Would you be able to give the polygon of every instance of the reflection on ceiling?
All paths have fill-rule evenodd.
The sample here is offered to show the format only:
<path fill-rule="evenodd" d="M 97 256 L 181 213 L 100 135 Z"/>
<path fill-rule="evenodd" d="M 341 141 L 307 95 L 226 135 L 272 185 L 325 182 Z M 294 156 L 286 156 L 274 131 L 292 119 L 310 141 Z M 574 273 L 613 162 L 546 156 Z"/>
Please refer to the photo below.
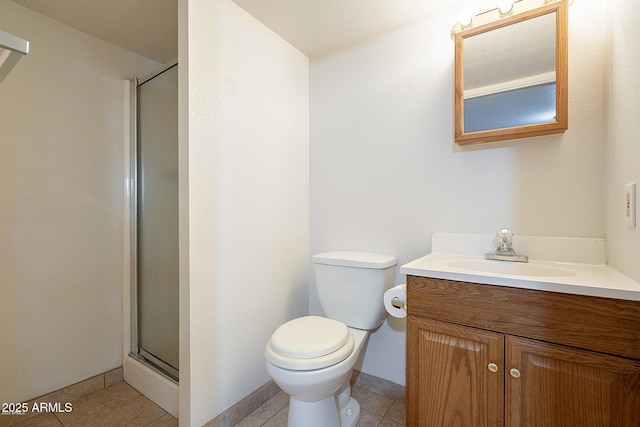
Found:
<path fill-rule="evenodd" d="M 514 81 L 534 76 L 540 76 L 550 73 L 555 76 L 556 60 L 556 13 L 552 13 L 465 38 L 464 43 L 465 90 L 488 86 L 510 81 Z"/>

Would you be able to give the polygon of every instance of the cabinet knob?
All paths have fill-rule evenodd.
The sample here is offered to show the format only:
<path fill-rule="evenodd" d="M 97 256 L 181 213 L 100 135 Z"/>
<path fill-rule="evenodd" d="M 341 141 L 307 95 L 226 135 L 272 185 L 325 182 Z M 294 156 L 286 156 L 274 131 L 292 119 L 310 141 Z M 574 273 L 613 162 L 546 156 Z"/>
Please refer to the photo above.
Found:
<path fill-rule="evenodd" d="M 512 368 L 509 373 L 510 373 L 511 377 L 512 377 L 516 379 L 520 377 L 521 375 L 520 371 L 518 369 L 514 368 Z"/>
<path fill-rule="evenodd" d="M 489 363 L 487 368 L 490 372 L 494 373 L 498 371 L 498 366 L 494 363 Z"/>

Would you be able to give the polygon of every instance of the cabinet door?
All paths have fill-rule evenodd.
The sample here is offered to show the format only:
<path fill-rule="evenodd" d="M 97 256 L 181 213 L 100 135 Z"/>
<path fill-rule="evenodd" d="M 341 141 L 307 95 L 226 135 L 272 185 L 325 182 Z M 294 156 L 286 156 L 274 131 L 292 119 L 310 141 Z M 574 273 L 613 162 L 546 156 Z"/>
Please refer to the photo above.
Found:
<path fill-rule="evenodd" d="M 477 329 L 409 316 L 407 326 L 407 426 L 434 427 L 448 426 L 467 427 L 490 427 L 503 425 L 504 411 L 504 335 Z"/>
<path fill-rule="evenodd" d="M 509 372 L 513 368 L 519 370 L 519 378 L 513 378 L 507 372 L 506 383 L 506 425 L 510 427 L 538 426 L 615 427 L 640 426 L 640 362 L 602 354 L 521 338 L 506 336 L 506 367 Z M 513 374 L 518 377 L 518 371 Z"/>

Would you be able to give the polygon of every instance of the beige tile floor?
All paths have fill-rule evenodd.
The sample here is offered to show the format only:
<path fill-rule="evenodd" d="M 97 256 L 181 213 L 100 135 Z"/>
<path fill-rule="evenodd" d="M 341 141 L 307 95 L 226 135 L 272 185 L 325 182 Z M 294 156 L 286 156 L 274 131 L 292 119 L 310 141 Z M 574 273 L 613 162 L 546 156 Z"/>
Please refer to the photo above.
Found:
<path fill-rule="evenodd" d="M 159 407 L 125 382 L 121 381 L 98 391 L 71 402 L 73 411 L 67 412 L 42 414 L 23 421 L 16 417 L 17 422 L 10 425 L 17 427 L 133 427 L 165 427 L 178 426 L 178 420 Z"/>
<path fill-rule="evenodd" d="M 26 420 L 16 419 L 16 423 L 9 425 L 17 427 L 143 427 L 174 427 L 179 425 L 177 420 L 126 383 L 122 381 L 72 402 L 72 411 L 67 413 L 52 413 L 39 415 Z M 361 406 L 361 417 L 357 427 L 397 427 L 405 425 L 405 407 L 404 403 L 353 386 L 353 395 Z M 236 427 L 287 427 L 288 396 L 284 392 L 280 392 L 236 425 Z"/>
<path fill-rule="evenodd" d="M 405 426 L 406 409 L 405 404 L 375 393 L 354 386 L 352 389 L 352 395 L 359 403 L 361 407 L 361 418 L 356 427 L 396 427 Z M 237 427 L 287 427 L 288 397 L 284 392 L 280 392 L 244 419 L 234 426 Z"/>

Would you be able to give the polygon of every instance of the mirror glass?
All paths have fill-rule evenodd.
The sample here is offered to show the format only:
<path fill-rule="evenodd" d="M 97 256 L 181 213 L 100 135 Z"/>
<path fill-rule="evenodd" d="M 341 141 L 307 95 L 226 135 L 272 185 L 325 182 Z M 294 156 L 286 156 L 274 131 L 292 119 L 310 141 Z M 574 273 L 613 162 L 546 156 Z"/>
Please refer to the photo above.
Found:
<path fill-rule="evenodd" d="M 510 139 L 564 132 L 566 128 L 566 25 L 558 25 L 562 19 L 566 23 L 566 15 L 561 12 L 564 1 L 556 3 L 476 28 L 456 34 L 456 142 L 461 145 Z"/>

